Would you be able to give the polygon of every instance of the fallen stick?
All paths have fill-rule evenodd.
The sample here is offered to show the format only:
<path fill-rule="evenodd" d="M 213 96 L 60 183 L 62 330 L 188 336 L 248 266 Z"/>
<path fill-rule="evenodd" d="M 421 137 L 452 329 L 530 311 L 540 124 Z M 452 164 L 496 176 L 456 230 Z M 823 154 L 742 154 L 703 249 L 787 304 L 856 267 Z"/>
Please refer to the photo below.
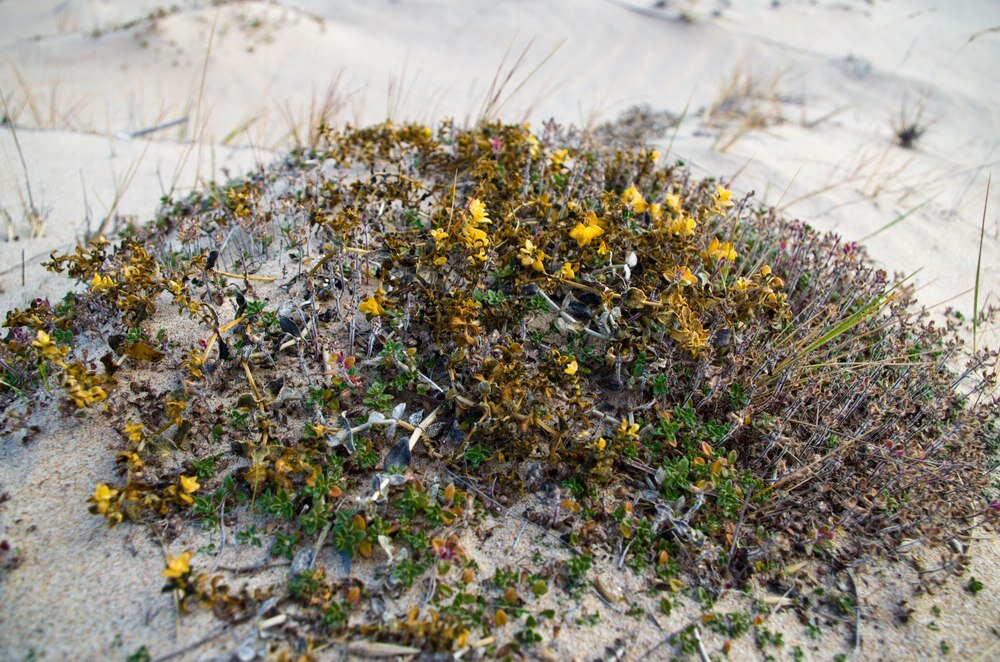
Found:
<path fill-rule="evenodd" d="M 115 133 L 115 138 L 126 140 L 147 135 L 165 129 L 183 124 L 188 121 L 188 116 L 172 120 L 156 125 L 134 131 L 119 131 Z"/>

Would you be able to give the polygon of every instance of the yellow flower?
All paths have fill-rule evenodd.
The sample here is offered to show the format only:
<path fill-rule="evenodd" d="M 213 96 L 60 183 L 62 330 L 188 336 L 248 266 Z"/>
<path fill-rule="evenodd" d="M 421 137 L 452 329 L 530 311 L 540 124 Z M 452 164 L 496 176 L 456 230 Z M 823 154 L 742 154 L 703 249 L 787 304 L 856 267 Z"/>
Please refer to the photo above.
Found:
<path fill-rule="evenodd" d="M 559 149 L 552 155 L 551 159 L 551 163 L 554 169 L 560 169 L 564 167 L 564 163 L 569 155 L 569 151 L 566 149 Z"/>
<path fill-rule="evenodd" d="M 663 215 L 663 206 L 659 203 L 652 203 L 649 208 L 649 212 L 651 217 L 654 221 L 658 221 L 662 219 Z"/>
<path fill-rule="evenodd" d="M 715 198 L 716 206 L 722 209 L 731 207 L 735 204 L 731 199 L 732 194 L 730 190 L 720 186 L 717 186 L 717 195 L 713 197 Z"/>
<path fill-rule="evenodd" d="M 63 377 L 63 387 L 69 397 L 78 408 L 84 408 L 103 400 L 107 397 L 106 392 L 97 384 L 98 378 L 86 372 L 86 368 L 79 364 L 75 364 L 71 366 L 64 366 L 65 370 Z"/>
<path fill-rule="evenodd" d="M 118 490 L 111 488 L 107 485 L 102 483 L 98 483 L 90 500 L 94 505 L 96 512 L 103 515 L 107 513 L 111 505 L 111 501 L 118 495 Z"/>
<path fill-rule="evenodd" d="M 102 276 L 97 273 L 95 273 L 90 285 L 92 291 L 98 292 L 107 289 L 109 289 L 114 286 L 114 281 L 108 276 Z"/>
<path fill-rule="evenodd" d="M 32 346 L 43 350 L 47 347 L 53 344 L 50 336 L 46 332 L 42 330 L 38 330 L 36 334 L 36 340 L 32 342 Z"/>
<path fill-rule="evenodd" d="M 485 224 L 490 222 L 484 204 L 477 198 L 473 198 L 469 204 L 468 211 L 475 224 Z"/>
<path fill-rule="evenodd" d="M 682 214 L 670 224 L 669 230 L 672 234 L 684 236 L 688 236 L 693 234 L 696 226 L 696 220 L 691 216 Z"/>
<path fill-rule="evenodd" d="M 377 297 L 373 296 L 359 303 L 358 308 L 361 312 L 375 316 L 380 316 L 385 314 L 385 310 L 379 301 Z"/>
<path fill-rule="evenodd" d="M 192 554 L 190 551 L 185 551 L 177 557 L 167 557 L 166 568 L 162 574 L 169 579 L 178 579 L 190 573 L 191 572 L 190 561 Z"/>
<path fill-rule="evenodd" d="M 562 266 L 558 272 L 559 277 L 567 280 L 571 280 L 575 278 L 575 272 L 571 263 L 567 262 L 562 265 Z"/>
<path fill-rule="evenodd" d="M 196 477 L 188 477 L 181 475 L 180 478 L 180 484 L 184 492 L 189 494 L 196 491 L 200 488 L 200 484 L 197 481 Z"/>
<path fill-rule="evenodd" d="M 621 200 L 629 209 L 638 214 L 644 212 L 649 207 L 640 192 L 632 185 L 622 193 Z"/>
<path fill-rule="evenodd" d="M 677 278 L 677 282 L 684 286 L 688 286 L 692 285 L 697 281 L 696 277 L 687 266 L 681 266 L 676 269 L 675 277 Z"/>
<path fill-rule="evenodd" d="M 68 348 L 62 348 L 57 345 L 46 332 L 42 330 L 38 330 L 36 334 L 36 340 L 32 342 L 32 346 L 38 349 L 44 358 L 55 363 L 60 363 L 69 351 Z"/>
<path fill-rule="evenodd" d="M 597 254 L 601 256 L 606 255 L 609 251 L 606 242 L 602 241 L 597 250 Z"/>
<path fill-rule="evenodd" d="M 440 244 L 449 237 L 449 234 L 441 228 L 432 229 L 430 233 L 433 239 L 436 244 Z"/>
<path fill-rule="evenodd" d="M 181 475 L 179 482 L 179 489 L 177 485 L 171 485 L 167 490 L 167 495 L 174 499 L 181 505 L 185 505 L 190 506 L 195 500 L 189 495 L 201 487 L 194 477 L 188 477 Z"/>
<path fill-rule="evenodd" d="M 527 139 L 530 145 L 530 153 L 533 158 L 538 156 L 540 144 L 536 137 L 533 134 L 529 133 Z M 530 132 L 530 126 L 525 125 L 525 130 Z"/>
<path fill-rule="evenodd" d="M 730 242 L 719 242 L 718 238 L 713 238 L 709 245 L 707 253 L 711 257 L 717 260 L 735 260 L 737 254 Z"/>
<path fill-rule="evenodd" d="M 124 431 L 127 435 L 130 441 L 135 442 L 141 441 L 145 429 L 143 424 L 141 422 L 137 423 L 132 423 L 124 425 Z"/>
<path fill-rule="evenodd" d="M 570 237 L 577 241 L 579 247 L 584 247 L 590 244 L 592 240 L 602 235 L 604 231 L 598 223 L 596 215 L 593 211 L 589 211 L 583 222 L 579 222 L 570 232 Z"/>
<path fill-rule="evenodd" d="M 461 239 L 466 248 L 479 249 L 476 255 L 472 256 L 474 260 L 486 261 L 484 248 L 490 245 L 488 234 L 478 226 L 490 223 L 484 204 L 479 199 L 475 198 L 470 201 L 468 210 L 469 217 L 462 226 Z"/>
<path fill-rule="evenodd" d="M 761 275 L 765 276 L 769 276 L 771 274 L 772 270 L 770 266 L 768 265 L 764 265 L 761 269 Z"/>
<path fill-rule="evenodd" d="M 486 232 L 478 226 L 491 223 L 482 202 L 474 198 L 469 205 L 469 217 L 462 227 L 461 236 L 462 241 L 465 247 L 478 251 L 469 258 L 473 262 L 482 262 L 486 260 L 486 254 L 484 249 L 490 245 L 490 241 Z"/>
<path fill-rule="evenodd" d="M 618 431 L 618 436 L 630 439 L 638 440 L 639 436 L 638 433 L 640 426 L 634 422 L 630 424 L 627 420 L 623 419 L 620 423 Z"/>
<path fill-rule="evenodd" d="M 535 271 L 544 272 L 544 267 L 543 260 L 547 257 L 544 252 L 538 249 L 530 239 L 526 239 L 524 245 L 519 251 L 519 259 L 523 267 L 532 267 Z"/>
<path fill-rule="evenodd" d="M 467 248 L 482 248 L 489 245 L 489 238 L 485 231 L 470 224 L 466 224 L 463 229 L 463 241 Z"/>
<path fill-rule="evenodd" d="M 675 214 L 679 214 L 681 211 L 680 196 L 676 194 L 667 194 L 665 197 L 665 203 L 668 209 Z"/>
<path fill-rule="evenodd" d="M 578 370 L 578 362 L 574 359 L 569 362 L 564 370 L 564 373 L 572 376 L 576 374 Z"/>

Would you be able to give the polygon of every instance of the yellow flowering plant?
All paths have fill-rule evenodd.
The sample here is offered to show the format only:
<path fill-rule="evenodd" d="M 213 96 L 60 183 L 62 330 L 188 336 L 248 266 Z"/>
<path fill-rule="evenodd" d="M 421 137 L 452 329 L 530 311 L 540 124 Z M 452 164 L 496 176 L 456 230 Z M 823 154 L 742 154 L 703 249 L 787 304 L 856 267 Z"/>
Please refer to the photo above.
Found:
<path fill-rule="evenodd" d="M 717 185 L 716 189 L 716 193 L 713 197 L 716 207 L 721 210 L 727 209 L 735 205 L 732 199 L 732 192 L 726 188 Z"/>
<path fill-rule="evenodd" d="M 984 479 L 982 451 L 959 440 L 986 438 L 993 410 L 966 411 L 943 357 L 953 351 L 939 332 L 904 314 L 907 297 L 868 264 L 859 250 L 742 203 L 715 180 L 698 181 L 644 149 L 616 149 L 553 126 L 536 136 L 523 126 L 484 122 L 470 130 L 445 122 L 435 128 L 387 123 L 362 129 L 321 128 L 306 158 L 288 159 L 266 172 L 169 202 L 158 227 L 132 229 L 120 243 L 96 242 L 50 262 L 80 282 L 73 299 L 58 307 L 37 303 L 10 316 L 0 355 L 0 397 L 30 408 L 39 365 L 59 372 L 71 406 L 105 405 L 119 480 L 104 478 L 88 496 L 90 510 L 110 525 L 136 521 L 170 533 L 225 532 L 220 573 L 255 576 L 237 592 L 195 568 L 191 552 L 169 556 L 163 574 L 182 611 L 199 603 L 231 622 L 254 615 L 272 597 L 295 619 L 295 633 L 272 627 L 271 654 L 369 642 L 418 642 L 430 654 L 473 654 L 470 645 L 488 656 L 521 653 L 499 621 L 522 623 L 548 588 L 582 586 L 590 564 L 612 557 L 651 585 L 707 589 L 775 576 L 776 560 L 837 538 L 830 559 L 895 541 L 929 522 L 953 533 L 973 516 Z M 483 498 L 505 505 L 525 499 L 572 548 L 568 559 L 477 573 Z M 296 572 L 276 578 L 251 566 L 225 566 L 234 546 L 258 544 Z M 419 607 L 392 621 L 370 618 L 383 587 Z M 421 652 L 396 643 L 352 652 L 411 655 Z M 843 441 L 842 430 L 884 430 L 887 438 Z M 356 564 L 357 574 L 325 573 L 328 559 Z M 271 183 L 289 174 L 304 185 L 283 189 Z M 941 430 L 954 431 L 954 443 L 939 445 Z M 851 532 L 837 532 L 836 521 L 851 521 Z"/>
<path fill-rule="evenodd" d="M 569 232 L 569 236 L 576 241 L 578 246 L 582 248 L 590 245 L 593 240 L 604 234 L 604 230 L 601 226 L 596 215 L 593 211 L 588 211 L 583 221 L 577 223 Z"/>
<path fill-rule="evenodd" d="M 175 557 L 167 557 L 166 562 L 166 568 L 162 571 L 163 576 L 176 582 L 182 580 L 192 573 L 192 569 L 190 562 L 192 555 L 191 551 L 186 551 Z"/>
<path fill-rule="evenodd" d="M 544 261 L 547 257 L 545 253 L 538 248 L 530 239 L 525 239 L 523 247 L 519 250 L 519 260 L 522 266 L 532 269 L 538 272 L 544 272 Z"/>
<path fill-rule="evenodd" d="M 648 209 L 648 205 L 642 194 L 632 184 L 622 193 L 621 200 L 625 207 L 637 214 L 644 212 Z"/>

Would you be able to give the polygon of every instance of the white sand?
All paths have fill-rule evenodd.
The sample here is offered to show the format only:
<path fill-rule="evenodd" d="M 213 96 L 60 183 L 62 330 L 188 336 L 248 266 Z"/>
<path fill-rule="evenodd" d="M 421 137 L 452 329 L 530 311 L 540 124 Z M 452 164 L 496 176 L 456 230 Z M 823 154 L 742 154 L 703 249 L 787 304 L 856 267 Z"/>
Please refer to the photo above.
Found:
<path fill-rule="evenodd" d="M 497 70 L 508 71 L 524 48 L 531 48 L 501 97 L 500 118 L 595 123 L 639 102 L 679 114 L 690 109 L 672 147 L 702 174 L 734 176 L 736 190 L 751 191 L 818 226 L 859 240 L 907 212 L 905 220 L 867 242 L 875 258 L 889 269 L 918 274 L 926 304 L 949 300 L 967 314 L 971 312 L 978 234 L 988 174 L 998 161 L 1000 83 L 990 70 L 1000 58 L 1000 35 L 981 31 L 1000 22 L 1000 7 L 991 2 L 963 2 L 960 10 L 939 2 L 741 2 L 712 18 L 713 3 L 699 2 L 691 24 L 638 2 L 579 0 L 572 7 L 550 0 L 534 2 L 325 2 L 245 3 L 182 11 L 116 31 L 112 27 L 148 15 L 156 3 L 96 2 L 5 2 L 0 34 L 4 60 L 0 81 L 20 126 L 42 126 L 37 140 L 21 133 L 37 203 L 52 209 L 46 233 L 55 245 L 74 235 L 83 224 L 82 171 L 93 218 L 105 213 L 124 174 L 142 153 L 142 139 L 127 146 L 106 137 L 187 116 L 188 124 L 158 133 L 119 211 L 148 218 L 182 151 L 160 144 L 196 138 L 203 142 L 187 159 L 184 185 L 216 175 L 224 164 L 236 173 L 254 163 L 250 154 L 238 159 L 219 145 L 277 148 L 303 132 L 329 93 L 333 119 L 343 121 L 477 119 Z M 718 131 L 706 128 L 698 113 L 719 98 L 719 88 L 738 69 L 765 82 L 778 74 L 777 102 L 762 105 L 784 121 L 736 140 L 724 155 L 712 149 Z M 0 160 L 0 204 L 18 217 L 24 177 L 7 135 Z M 995 303 L 1000 271 L 999 219 L 994 208 L 988 216 L 981 297 Z M 912 151 L 892 145 L 892 123 L 904 107 L 921 112 L 927 131 Z M 512 93 L 537 64 L 541 66 L 523 87 Z M 6 267 L 21 252 L 1 254 Z"/>
<path fill-rule="evenodd" d="M 161 18 L 146 19 L 160 4 L 147 0 L 2 0 L 0 9 L 0 89 L 16 125 L 35 203 L 47 212 L 43 237 L 32 239 L 22 214 L 26 178 L 10 129 L 0 127 L 0 205 L 14 218 L 17 239 L 8 243 L 0 227 L 0 312 L 39 296 L 58 298 L 67 285 L 37 266 L 54 249 L 65 249 L 113 210 L 124 218 L 151 219 L 161 195 L 248 170 L 305 135 L 325 105 L 333 122 L 368 123 L 384 119 L 434 121 L 446 115 L 472 121 L 480 117 L 497 70 L 504 76 L 525 48 L 531 47 L 494 109 L 501 119 L 596 124 L 637 103 L 686 116 L 677 132 L 657 139 L 662 151 L 691 163 L 696 175 L 734 176 L 733 189 L 757 195 L 820 228 L 857 241 L 907 213 L 906 219 L 866 241 L 874 258 L 888 270 L 917 274 L 921 300 L 930 305 L 945 301 L 970 316 L 986 180 L 1000 160 L 1000 31 L 1000 5 L 991 0 L 805 1 L 674 2 L 693 7 L 690 21 L 633 0 L 461 0 L 394 0 L 245 2 L 215 8 L 189 1 Z M 133 599 L 169 611 L 159 593 L 159 550 L 144 541 L 146 532 L 121 528 L 106 538 L 100 522 L 86 514 L 83 500 L 96 482 L 110 476 L 109 441 L 98 425 L 54 430 L 29 450 L 5 451 L 0 461 L 0 488 L 13 498 L 0 507 L 0 536 L 27 548 L 29 561 L 0 584 L 0 659 L 38 648 L 53 655 L 116 656 L 145 641 L 163 652 L 211 626 L 202 620 L 186 624 L 178 642 L 160 630 L 128 635 L 122 649 L 110 649 L 115 635 L 140 626 L 124 607 Z M 965 654 L 995 655 L 1000 593 L 995 540 L 978 559 L 989 588 L 974 601 L 952 583 L 939 633 L 925 629 L 925 622 L 899 631 L 890 625 L 878 574 L 861 580 L 875 628 L 863 639 L 862 658 L 934 657 L 940 637 Z M 743 103 L 777 122 L 759 130 L 709 127 L 701 110 L 719 100 L 722 85 L 737 69 L 754 75 L 767 99 Z M 1000 265 L 1000 180 L 989 197 L 980 301 L 998 303 Z M 926 133 L 910 151 L 894 145 L 892 122 L 903 109 L 922 109 Z M 114 137 L 183 116 L 189 122 L 139 139 Z M 38 598 L 29 588 L 38 581 L 51 587 Z M 94 616 L 105 595 L 110 616 Z M 995 346 L 999 337 L 995 327 L 982 335 Z"/>

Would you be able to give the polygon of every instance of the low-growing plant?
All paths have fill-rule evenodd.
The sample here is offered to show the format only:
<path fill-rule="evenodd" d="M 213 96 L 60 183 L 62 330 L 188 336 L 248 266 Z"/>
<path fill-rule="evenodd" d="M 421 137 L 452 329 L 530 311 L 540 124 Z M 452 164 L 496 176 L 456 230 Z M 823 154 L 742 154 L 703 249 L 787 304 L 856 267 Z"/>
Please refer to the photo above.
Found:
<path fill-rule="evenodd" d="M 720 180 L 695 181 L 679 166 L 662 166 L 652 149 L 611 150 L 577 131 L 487 123 L 465 130 L 445 121 L 435 128 L 387 123 L 363 129 L 322 130 L 309 148 L 243 180 L 167 201 L 156 223 L 115 244 L 101 240 L 49 261 L 80 283 L 72 305 L 53 307 L 43 300 L 8 315 L 0 355 L 0 404 L 26 403 L 28 394 L 61 383 L 69 404 L 107 413 L 118 433 L 118 474 L 97 485 L 88 502 L 109 523 L 199 521 L 293 564 L 292 584 L 230 590 L 219 576 L 196 572 L 191 555 L 170 558 L 168 589 L 185 609 L 202 604 L 229 618 L 248 618 L 271 597 L 295 604 L 296 643 L 272 640 L 273 649 L 373 636 L 384 644 L 455 653 L 478 642 L 493 656 L 523 654 L 544 633 L 527 603 L 552 591 L 581 591 L 603 558 L 647 576 L 666 611 L 685 595 L 710 608 L 722 587 L 775 576 L 789 557 L 819 556 L 833 564 L 895 547 L 903 538 L 944 541 L 992 516 L 987 494 L 987 440 L 996 438 L 995 351 L 963 352 L 954 321 L 938 324 L 913 307 L 912 288 L 870 265 L 862 249 L 739 198 Z M 536 526 L 558 530 L 566 561 L 478 579 L 467 536 L 479 535 L 472 523 L 522 498 L 546 504 Z M 360 603 L 384 607 L 412 589 L 424 592 L 399 619 L 367 619 Z M 169 344 L 150 339 L 167 316 L 180 317 Z M 685 629 L 672 642 L 683 653 L 697 650 L 697 629 Z M 714 627 L 729 634 L 746 629 L 737 616 L 720 617 Z M 162 389 L 135 388 L 155 364 Z M 365 576 L 329 570 L 358 563 L 374 566 Z M 780 636 L 758 628 L 758 644 L 778 647 Z M 508 618 L 523 619 L 497 642 Z"/>

